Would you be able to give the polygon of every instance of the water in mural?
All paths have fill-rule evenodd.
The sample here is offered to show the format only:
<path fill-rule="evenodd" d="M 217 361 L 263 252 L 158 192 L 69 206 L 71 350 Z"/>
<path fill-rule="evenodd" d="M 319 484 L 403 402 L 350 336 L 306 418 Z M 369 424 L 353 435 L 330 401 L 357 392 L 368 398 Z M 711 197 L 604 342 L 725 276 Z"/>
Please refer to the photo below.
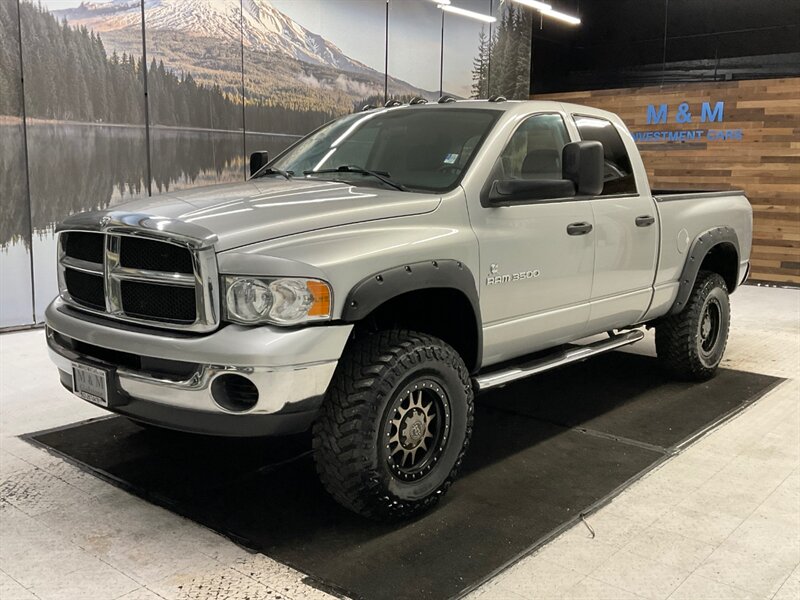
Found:
<path fill-rule="evenodd" d="M 389 72 L 386 76 L 386 0 L 149 0 L 111 0 L 20 0 L 21 32 L 17 31 L 16 0 L 5 0 L 0 3 L 0 157 L 3 209 L 0 219 L 0 265 L 3 275 L 2 326 L 31 321 L 30 256 L 32 252 L 37 320 L 55 293 L 53 226 L 72 212 L 111 206 L 149 193 L 155 194 L 246 178 L 246 155 L 253 150 L 268 150 L 274 156 L 302 135 L 329 120 L 370 104 L 382 104 L 386 98 L 439 97 L 439 86 L 456 97 L 485 96 L 491 91 L 511 97 L 521 94 L 525 16 L 502 0 L 464 0 L 471 9 L 499 17 L 495 27 L 447 14 L 444 52 L 441 43 L 442 14 L 429 0 L 392 0 L 389 5 Z M 30 190 L 26 186 L 18 47 L 22 36 Z M 508 61 L 509 65 L 489 76 L 488 60 Z M 142 11 L 145 18 L 146 61 L 142 36 Z M 148 117 L 150 146 L 144 131 Z"/>
<path fill-rule="evenodd" d="M 32 322 L 32 298 L 30 242 L 30 213 L 28 203 L 24 137 L 22 121 L 22 95 L 20 69 L 18 19 L 16 4 L 3 0 L 0 4 L 0 327 L 28 324 Z"/>

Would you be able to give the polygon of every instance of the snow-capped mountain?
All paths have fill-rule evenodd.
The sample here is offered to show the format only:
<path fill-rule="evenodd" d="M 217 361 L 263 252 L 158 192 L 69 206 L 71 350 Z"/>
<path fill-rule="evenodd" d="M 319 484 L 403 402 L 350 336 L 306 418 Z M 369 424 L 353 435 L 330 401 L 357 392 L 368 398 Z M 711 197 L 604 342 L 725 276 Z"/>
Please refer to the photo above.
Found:
<path fill-rule="evenodd" d="M 237 43 L 241 37 L 246 49 L 281 54 L 310 64 L 330 66 L 343 71 L 357 73 L 377 73 L 364 64 L 347 56 L 333 43 L 301 26 L 278 10 L 267 0 L 242 0 L 243 13 L 240 17 L 240 0 L 145 0 L 145 14 L 147 31 L 175 31 L 195 36 L 222 40 L 229 39 Z M 139 0 L 100 0 L 95 2 L 83 2 L 77 8 L 53 11 L 58 17 L 65 18 L 72 24 L 80 24 L 99 32 L 109 32 L 141 27 L 141 6 Z"/>

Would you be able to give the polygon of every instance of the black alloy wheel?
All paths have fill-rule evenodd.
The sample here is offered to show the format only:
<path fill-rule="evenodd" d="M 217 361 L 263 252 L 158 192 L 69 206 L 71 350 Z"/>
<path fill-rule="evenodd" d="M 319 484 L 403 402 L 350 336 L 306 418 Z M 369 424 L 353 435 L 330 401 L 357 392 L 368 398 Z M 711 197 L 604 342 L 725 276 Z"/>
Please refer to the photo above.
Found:
<path fill-rule="evenodd" d="M 450 407 L 447 395 L 439 382 L 427 378 L 423 378 L 407 386 L 395 399 L 387 414 L 391 416 L 384 427 L 386 444 L 382 451 L 386 456 L 387 463 L 394 476 L 403 481 L 416 481 L 430 473 L 440 458 L 448 441 L 450 422 Z"/>
<path fill-rule="evenodd" d="M 662 318 L 656 323 L 656 348 L 658 357 L 669 371 L 678 379 L 701 381 L 712 377 L 721 362 L 727 344 L 730 322 L 730 307 L 727 287 L 723 278 L 717 273 L 706 271 L 700 271 L 685 308 L 679 313 Z"/>

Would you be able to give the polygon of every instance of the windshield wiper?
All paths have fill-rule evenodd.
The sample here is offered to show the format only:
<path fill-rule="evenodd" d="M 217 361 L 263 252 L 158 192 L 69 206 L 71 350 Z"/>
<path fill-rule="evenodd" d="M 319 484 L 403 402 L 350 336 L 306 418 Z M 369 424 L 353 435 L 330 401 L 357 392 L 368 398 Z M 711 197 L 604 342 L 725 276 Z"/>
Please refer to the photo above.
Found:
<path fill-rule="evenodd" d="M 269 167 L 260 172 L 256 177 L 260 177 L 266 175 L 279 175 L 283 177 L 288 180 L 291 180 L 294 173 L 290 171 L 287 171 L 273 167 Z"/>
<path fill-rule="evenodd" d="M 309 170 L 303 171 L 304 175 L 332 173 L 354 173 L 368 175 L 378 179 L 384 183 L 392 187 L 401 191 L 409 191 L 406 187 L 390 179 L 390 173 L 383 171 L 375 171 L 369 170 L 356 166 L 343 165 L 333 169 Z"/>

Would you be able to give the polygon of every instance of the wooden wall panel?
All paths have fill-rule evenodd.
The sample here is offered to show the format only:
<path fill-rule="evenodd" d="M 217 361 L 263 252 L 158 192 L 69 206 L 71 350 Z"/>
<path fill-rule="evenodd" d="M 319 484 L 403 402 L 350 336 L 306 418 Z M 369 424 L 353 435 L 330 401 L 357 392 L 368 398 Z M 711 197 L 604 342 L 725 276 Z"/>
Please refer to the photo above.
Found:
<path fill-rule="evenodd" d="M 743 189 L 750 200 L 754 213 L 754 238 L 751 280 L 779 283 L 800 284 L 800 78 L 698 83 L 677 85 L 539 95 L 531 98 L 565 101 L 588 105 L 618 113 L 632 131 L 655 131 L 689 129 L 742 129 L 742 141 L 638 142 L 639 147 L 653 188 L 727 189 Z M 725 102 L 723 123 L 700 123 L 701 104 L 708 101 L 712 107 L 719 101 Z M 647 105 L 668 104 L 669 118 L 666 124 L 647 124 Z M 674 117 L 680 102 L 688 102 L 693 116 L 692 123 L 676 123 Z"/>

